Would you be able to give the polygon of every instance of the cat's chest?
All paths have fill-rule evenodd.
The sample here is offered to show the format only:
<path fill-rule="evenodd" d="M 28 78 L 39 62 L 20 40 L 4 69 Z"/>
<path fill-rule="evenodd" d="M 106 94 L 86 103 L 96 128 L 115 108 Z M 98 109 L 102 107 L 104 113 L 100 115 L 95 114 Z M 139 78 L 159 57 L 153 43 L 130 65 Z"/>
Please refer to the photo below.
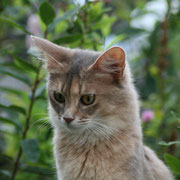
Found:
<path fill-rule="evenodd" d="M 81 180 L 118 180 L 121 173 L 121 169 L 123 161 L 123 159 L 124 159 L 128 158 L 123 156 L 123 151 L 121 155 L 121 149 L 117 147 L 112 147 L 108 146 L 105 144 L 98 144 L 93 146 L 89 146 L 87 145 L 81 148 L 70 146 L 64 146 L 66 145 L 60 143 L 58 147 L 56 143 L 55 149 L 56 159 L 58 161 L 60 173 L 63 180 L 70 180 L 74 179 Z"/>
<path fill-rule="evenodd" d="M 114 174 L 114 169 L 118 168 L 117 167 L 117 163 L 115 166 L 115 161 L 113 157 L 109 156 L 111 157 L 104 156 L 101 154 L 94 152 L 94 150 L 90 150 L 86 152 L 82 152 L 79 154 L 66 154 L 66 156 L 59 154 L 59 158 L 58 159 L 63 180 L 77 179 L 80 180 L 99 180 L 104 179 L 105 176 L 107 180 L 108 180 L 108 176 Z"/>

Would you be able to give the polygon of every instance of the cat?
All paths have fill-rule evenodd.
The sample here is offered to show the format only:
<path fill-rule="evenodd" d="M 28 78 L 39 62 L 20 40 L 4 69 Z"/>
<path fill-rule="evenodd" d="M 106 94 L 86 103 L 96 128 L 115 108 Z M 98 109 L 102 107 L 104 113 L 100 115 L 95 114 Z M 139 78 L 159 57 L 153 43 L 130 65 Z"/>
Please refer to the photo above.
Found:
<path fill-rule="evenodd" d="M 48 75 L 47 84 L 47 88 L 49 103 L 49 114 L 54 130 L 53 145 L 54 143 L 54 155 L 56 162 L 58 180 L 172 180 L 173 177 L 170 171 L 161 160 L 159 160 L 153 151 L 147 147 L 143 145 L 141 124 L 139 114 L 139 102 L 137 93 L 133 84 L 130 69 L 126 60 L 124 50 L 119 47 L 113 47 L 102 53 L 93 51 L 86 50 L 65 48 L 54 44 L 47 40 L 32 36 L 33 43 L 39 50 L 41 58 L 45 62 L 45 66 Z"/>

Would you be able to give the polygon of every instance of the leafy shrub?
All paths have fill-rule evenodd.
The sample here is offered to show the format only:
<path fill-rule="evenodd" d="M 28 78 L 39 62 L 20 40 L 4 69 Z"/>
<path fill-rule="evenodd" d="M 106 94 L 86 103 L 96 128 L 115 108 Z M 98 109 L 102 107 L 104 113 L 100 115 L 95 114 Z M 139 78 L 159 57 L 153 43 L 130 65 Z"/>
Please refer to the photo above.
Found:
<path fill-rule="evenodd" d="M 178 141 L 180 129 L 180 106 L 179 102 L 180 98 L 180 84 L 178 83 L 180 79 L 179 69 L 180 69 L 179 53 L 180 37 L 179 39 L 180 9 L 178 6 L 174 12 L 172 9 L 172 3 L 167 1 L 168 8 L 163 20 L 156 22 L 152 31 L 145 30 L 144 28 L 136 28 L 131 26 L 131 22 L 141 16 L 145 15 L 149 13 L 146 7 L 147 4 L 145 0 L 126 1 L 118 0 L 110 1 L 106 0 L 102 1 L 87 1 L 82 6 L 75 1 L 55 1 L 15 0 L 13 1 L 1 0 L 0 11 L 1 12 L 0 19 L 1 24 L 0 35 L 0 99 L 0 179 L 45 179 L 55 179 L 55 167 L 52 152 L 52 129 L 48 120 L 45 84 L 45 73 L 40 62 L 28 54 L 29 42 L 29 35 L 34 34 L 48 39 L 60 45 L 73 48 L 79 47 L 84 49 L 103 50 L 119 42 L 126 47 L 127 44 L 131 44 L 138 37 L 146 36 L 142 45 L 137 46 L 134 53 L 132 52 L 131 64 L 135 78 L 135 83 L 139 91 L 143 101 L 142 106 L 142 123 L 145 136 L 144 139 L 145 143 L 155 149 L 159 156 L 165 160 L 174 173 L 178 180 L 180 176 L 180 154 L 179 147 L 180 141 Z M 136 9 L 137 14 L 132 16 L 132 12 Z"/>

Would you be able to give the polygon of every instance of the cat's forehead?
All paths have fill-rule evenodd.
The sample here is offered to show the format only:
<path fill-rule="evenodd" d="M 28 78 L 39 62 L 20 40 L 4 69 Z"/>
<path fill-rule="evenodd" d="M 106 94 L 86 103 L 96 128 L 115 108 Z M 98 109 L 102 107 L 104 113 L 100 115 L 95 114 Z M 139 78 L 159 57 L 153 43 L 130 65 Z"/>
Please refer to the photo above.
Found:
<path fill-rule="evenodd" d="M 110 86 L 110 83 L 107 83 L 111 81 L 110 78 L 108 81 L 108 77 L 104 77 L 104 81 L 101 76 L 101 78 L 99 78 L 90 74 L 89 76 L 93 76 L 92 77 L 84 78 L 84 76 L 86 77 L 86 74 L 80 76 L 67 73 L 68 74 L 59 75 L 61 74 L 54 74 L 50 77 L 49 81 L 48 85 L 49 83 L 48 89 L 51 91 L 58 91 L 62 93 L 66 94 L 66 96 L 75 96 L 85 94 L 98 94 L 98 95 L 102 94 L 106 94 L 106 92 L 110 92 L 112 90 L 112 86 Z"/>
<path fill-rule="evenodd" d="M 72 79 L 75 78 L 79 78 L 79 80 L 82 80 L 83 74 L 84 76 L 83 72 L 85 72 L 89 66 L 93 64 L 96 60 L 98 57 L 100 53 L 99 52 L 95 52 L 84 50 L 79 50 L 79 49 L 75 51 L 74 56 L 73 56 L 69 65 L 70 66 L 69 70 L 66 75 L 67 79 L 68 82 L 66 83 L 71 83 Z"/>
<path fill-rule="evenodd" d="M 74 94 L 95 93 L 101 93 L 109 87 L 107 82 L 111 83 L 112 79 L 108 74 L 102 74 L 101 72 L 100 76 L 98 76 L 93 73 L 88 73 L 86 72 L 87 68 L 93 64 L 100 55 L 102 53 L 98 52 L 94 52 L 85 50 L 76 50 L 76 52 L 72 58 L 72 63 L 71 61 L 70 67 L 66 73 L 52 74 L 51 73 L 49 80 L 50 80 L 49 85 L 49 89 L 58 91 L 68 94 L 66 95 Z"/>
<path fill-rule="evenodd" d="M 80 86 L 80 85 L 83 80 L 85 75 L 86 75 L 85 70 L 92 64 L 93 64 L 100 54 L 99 52 L 95 52 L 91 51 L 76 49 L 78 50 L 75 50 L 74 56 L 73 56 L 69 65 L 70 68 L 64 73 L 59 72 L 59 73 L 50 74 L 50 79 L 49 77 L 50 82 L 50 86 L 56 86 L 58 83 L 59 87 L 62 86 L 67 87 L 64 89 L 68 89 L 73 83 L 73 87 L 76 84 Z M 74 83 L 75 82 L 77 83 Z"/>
<path fill-rule="evenodd" d="M 96 59 L 100 56 L 100 54 L 102 53 L 93 51 L 86 50 L 76 49 L 74 53 L 74 56 L 72 57 L 71 66 L 71 70 L 74 70 L 82 68 L 89 66 L 94 63 Z"/>

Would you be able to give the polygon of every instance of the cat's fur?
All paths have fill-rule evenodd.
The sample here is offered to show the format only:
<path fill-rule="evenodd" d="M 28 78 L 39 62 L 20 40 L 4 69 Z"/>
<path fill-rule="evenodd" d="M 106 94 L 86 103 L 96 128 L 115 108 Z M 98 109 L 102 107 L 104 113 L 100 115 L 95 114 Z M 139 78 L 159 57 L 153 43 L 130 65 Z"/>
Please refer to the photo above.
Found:
<path fill-rule="evenodd" d="M 51 121 L 54 127 L 54 136 L 53 140 L 54 148 L 54 154 L 56 162 L 58 180 L 172 180 L 173 178 L 169 170 L 162 161 L 158 159 L 154 152 L 147 147 L 143 146 L 141 125 L 139 114 L 139 105 L 137 93 L 132 82 L 131 75 L 128 64 L 125 61 L 125 55 L 123 50 L 118 47 L 114 47 L 103 53 L 77 49 L 74 50 L 58 46 L 46 40 L 36 37 L 32 37 L 35 44 L 43 55 L 46 62 L 46 66 L 48 74 L 47 84 L 49 99 L 49 113 Z M 80 97 L 85 94 L 96 94 L 96 100 L 91 106 L 85 106 L 80 103 Z M 66 101 L 64 105 L 57 103 L 53 96 L 54 91 L 63 93 L 66 97 Z M 76 118 L 68 125 L 62 117 Z"/>

